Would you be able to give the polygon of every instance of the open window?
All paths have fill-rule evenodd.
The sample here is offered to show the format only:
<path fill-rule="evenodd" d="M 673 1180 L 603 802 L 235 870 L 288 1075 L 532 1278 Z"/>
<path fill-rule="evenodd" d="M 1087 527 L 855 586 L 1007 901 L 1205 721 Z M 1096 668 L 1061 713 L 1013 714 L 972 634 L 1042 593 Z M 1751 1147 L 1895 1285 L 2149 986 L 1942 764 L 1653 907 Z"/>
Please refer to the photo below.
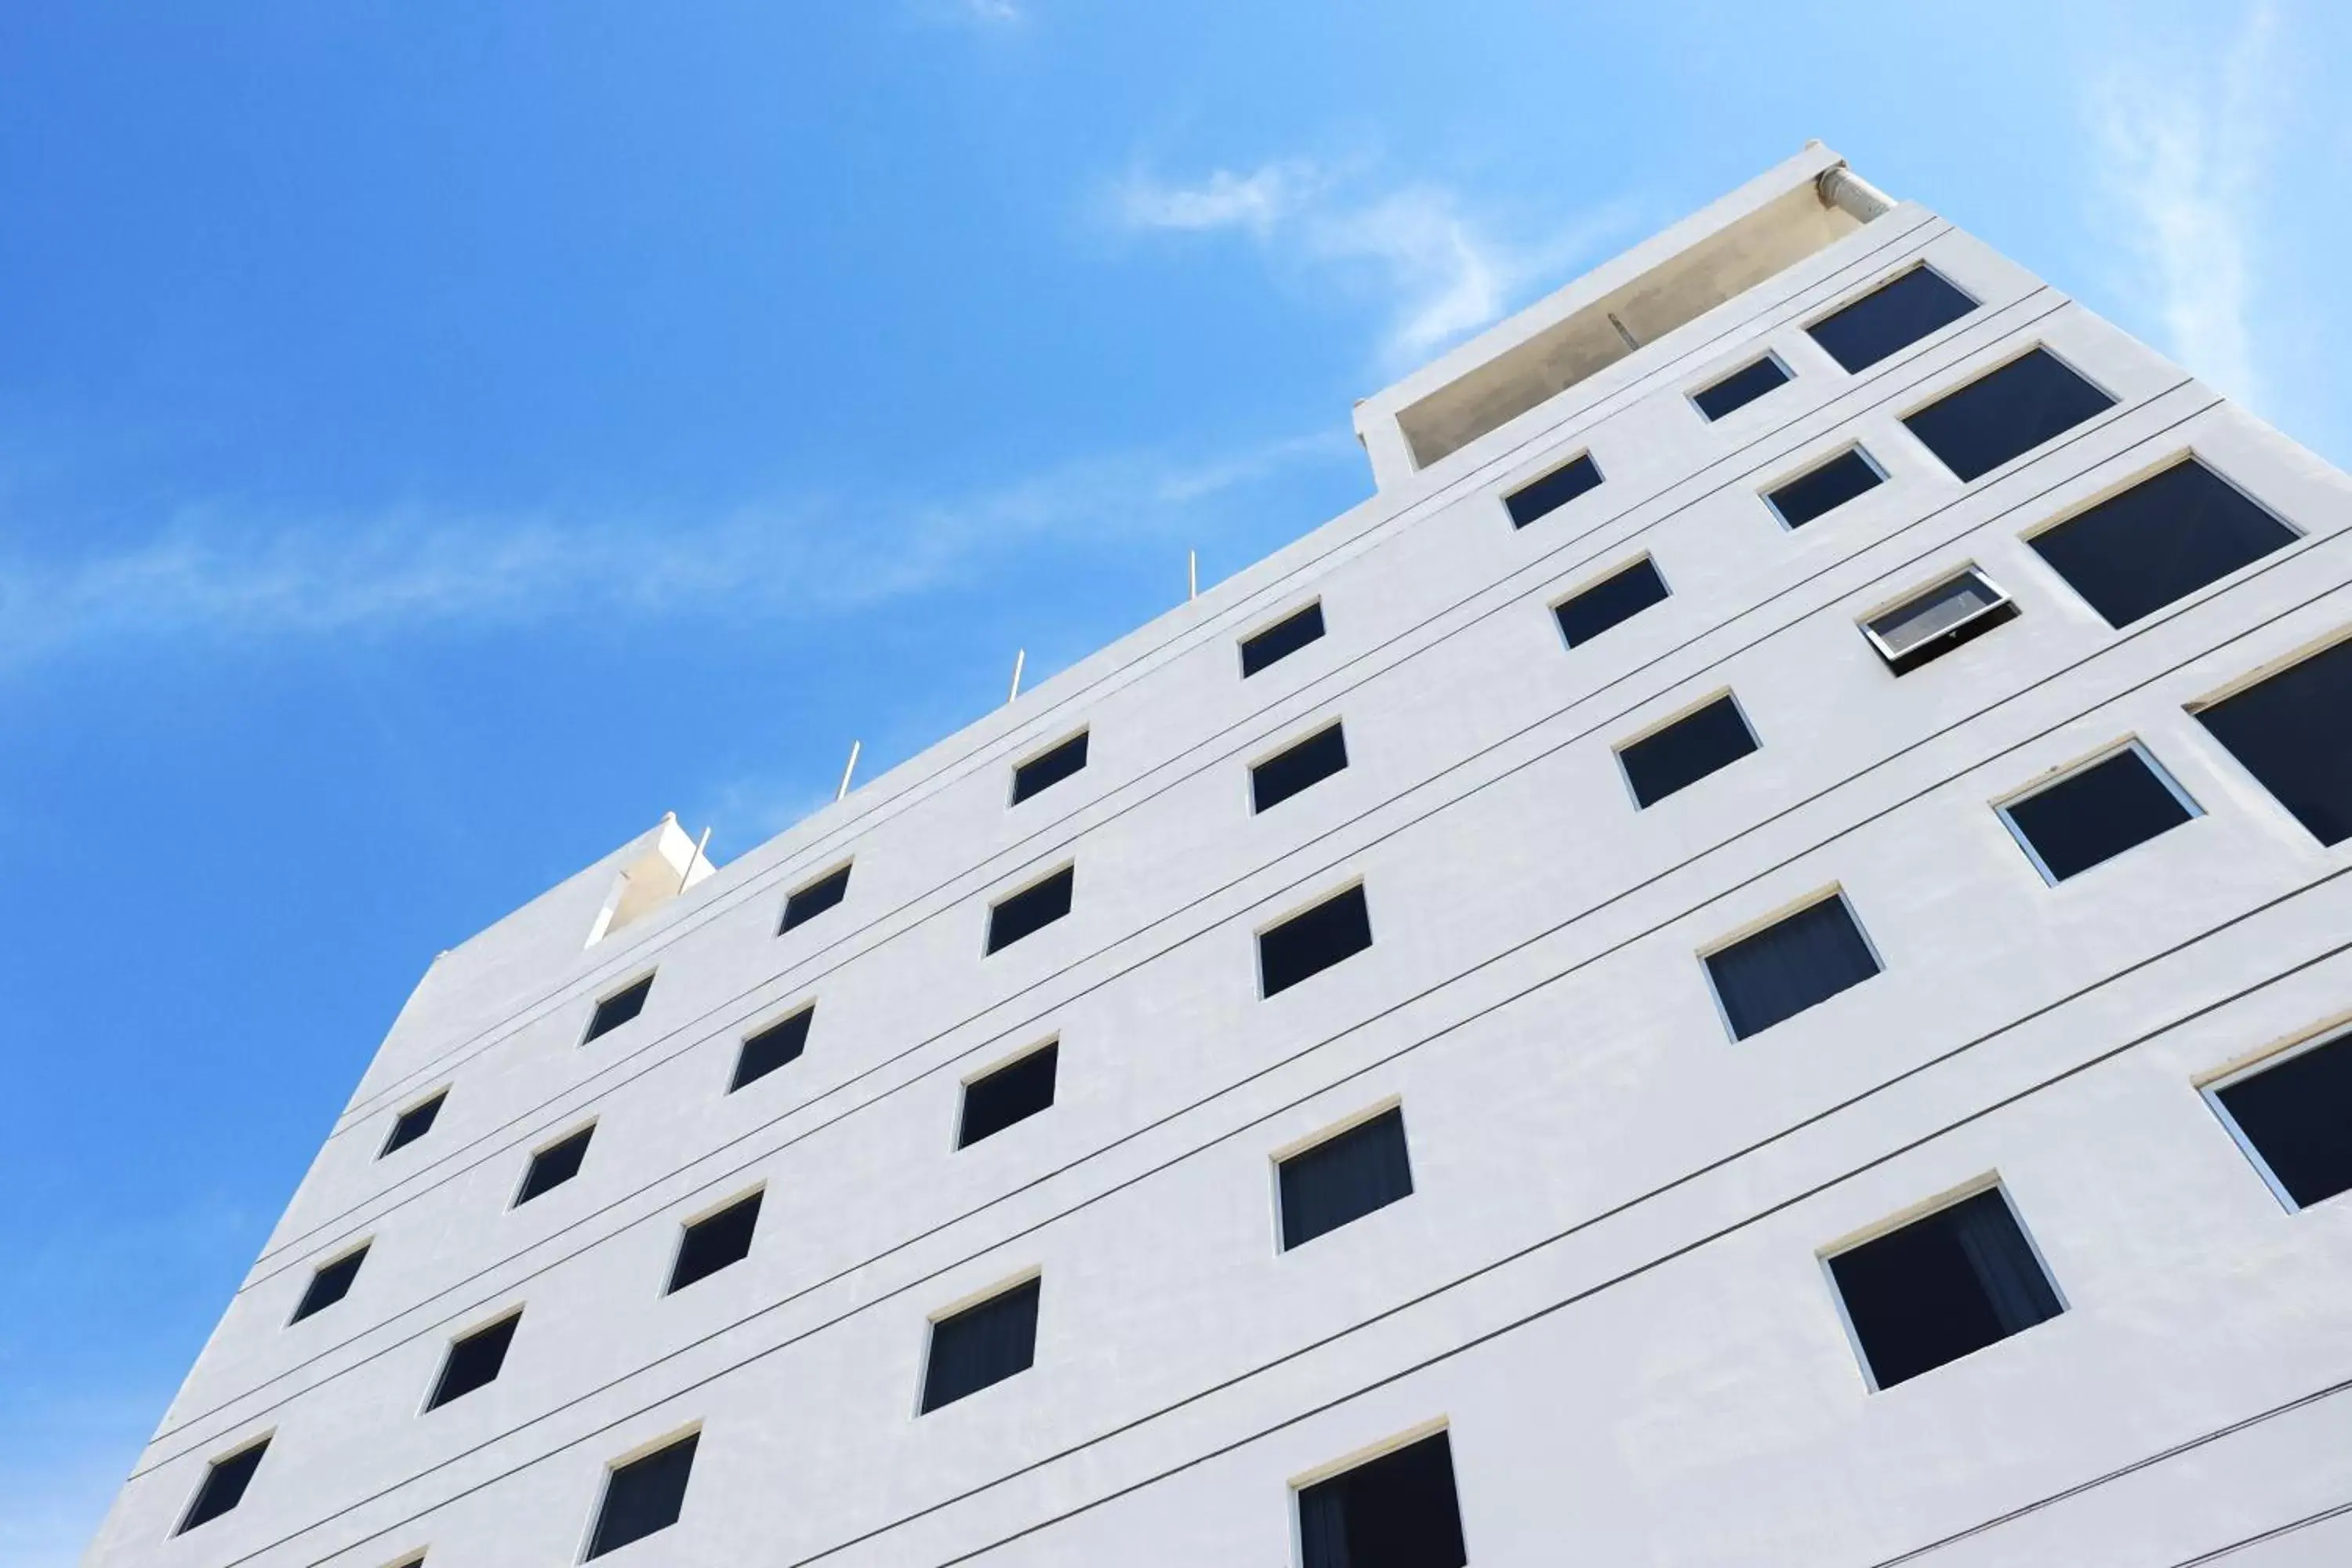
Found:
<path fill-rule="evenodd" d="M 1864 636 L 1895 676 L 1905 675 L 2017 616 L 2016 603 L 1972 565 L 1929 586 L 1864 619 L 1860 625 Z"/>

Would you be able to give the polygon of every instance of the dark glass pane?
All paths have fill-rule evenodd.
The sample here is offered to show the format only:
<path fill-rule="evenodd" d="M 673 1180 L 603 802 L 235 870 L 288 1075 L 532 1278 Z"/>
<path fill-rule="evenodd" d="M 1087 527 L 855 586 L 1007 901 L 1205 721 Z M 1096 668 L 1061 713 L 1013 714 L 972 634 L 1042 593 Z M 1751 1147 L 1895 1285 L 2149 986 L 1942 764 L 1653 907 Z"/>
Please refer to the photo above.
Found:
<path fill-rule="evenodd" d="M 1033 1365 L 1041 1281 L 1034 1279 L 932 1326 L 921 1408 L 926 1413 L 1026 1370 Z"/>
<path fill-rule="evenodd" d="M 1448 1435 L 1442 1432 L 1298 1490 L 1303 1568 L 1464 1568 L 1468 1560 L 1462 1532 Z"/>
<path fill-rule="evenodd" d="M 1832 1273 L 1876 1384 L 1884 1390 L 2056 1316 L 2062 1310 L 2055 1293 L 2000 1194 L 1989 1190 L 1831 1258 Z"/>
<path fill-rule="evenodd" d="M 2295 541 L 2294 532 L 2194 458 L 2177 465 L 2028 540 L 2028 543 L 2113 626 L 2123 627 Z"/>
<path fill-rule="evenodd" d="M 516 1201 L 519 1205 L 572 1178 L 580 1170 L 593 1132 L 593 1126 L 583 1129 L 532 1156 Z"/>
<path fill-rule="evenodd" d="M 319 1268 L 313 1275 L 289 1322 L 297 1322 L 342 1300 L 352 1287 L 369 1249 L 363 1246 L 352 1252 Z"/>
<path fill-rule="evenodd" d="M 1292 1248 L 1410 1194 L 1413 1191 L 1401 1110 L 1392 1109 L 1282 1162 L 1278 1167 L 1284 1248 Z"/>
<path fill-rule="evenodd" d="M 1348 759 L 1342 726 L 1334 724 L 1251 769 L 1254 812 L 1264 811 L 1347 767 Z"/>
<path fill-rule="evenodd" d="M 426 1408 L 436 1408 L 485 1385 L 497 1378 L 520 1321 L 519 1313 L 456 1342 L 450 1348 Z"/>
<path fill-rule="evenodd" d="M 399 1114 L 378 1157 L 387 1155 L 418 1140 L 430 1131 L 446 1099 L 446 1092 Z"/>
<path fill-rule="evenodd" d="M 2352 1188 L 2352 1037 L 2344 1037 L 2297 1055 L 2220 1089 L 2217 1096 L 2276 1180 L 2299 1208 L 2315 1204 Z"/>
<path fill-rule="evenodd" d="M 1906 417 L 1903 423 L 1961 480 L 1972 480 L 2107 410 L 2115 401 L 2044 350 L 2036 349 Z"/>
<path fill-rule="evenodd" d="M 743 1040 L 730 1086 L 730 1093 L 801 1057 L 813 1022 L 814 1007 L 809 1005 Z"/>
<path fill-rule="evenodd" d="M 1832 896 L 1706 957 L 1706 961 L 1734 1037 L 1747 1038 L 1876 974 L 1879 967 L 1843 900 Z"/>
<path fill-rule="evenodd" d="M 2063 880 L 2189 820 L 2192 815 L 2136 750 L 2126 749 L 2004 807 L 2006 815 L 2032 847 L 2053 882 Z"/>
<path fill-rule="evenodd" d="M 1738 371 L 1694 395 L 1694 402 L 1706 419 L 1713 422 L 1755 401 L 1791 379 L 1777 360 L 1768 356 Z"/>
<path fill-rule="evenodd" d="M 1054 1102 L 1058 1046 L 1051 1044 L 965 1086 L 957 1146 L 965 1147 L 1050 1107 Z"/>
<path fill-rule="evenodd" d="M 1977 307 L 1974 301 L 1931 269 L 1920 266 L 1808 328 L 1809 334 L 1849 373 L 1859 372 L 1958 320 Z"/>
<path fill-rule="evenodd" d="M 1013 804 L 1018 804 L 1084 769 L 1087 760 L 1088 733 L 1082 732 L 1014 769 Z"/>
<path fill-rule="evenodd" d="M 2352 837 L 2352 642 L 2341 642 L 2199 712 L 2198 718 L 2295 818 L 2323 844 L 2333 845 Z"/>
<path fill-rule="evenodd" d="M 1628 619 L 1640 611 L 1665 600 L 1670 593 L 1651 560 L 1646 557 L 1557 605 L 1554 612 L 1566 642 L 1573 648 Z"/>
<path fill-rule="evenodd" d="M 673 1293 L 744 1258 L 751 1249 L 763 1194 L 755 1194 L 686 1228 L 667 1290 Z"/>
<path fill-rule="evenodd" d="M 788 897 L 779 932 L 783 933 L 839 904 L 845 898 L 852 867 L 845 866 L 818 880 L 793 893 Z"/>
<path fill-rule="evenodd" d="M 1269 997 L 1370 946 L 1371 942 L 1368 909 L 1361 887 L 1358 885 L 1261 934 L 1258 940 L 1264 995 Z"/>
<path fill-rule="evenodd" d="M 654 977 L 649 974 L 597 1004 L 583 1038 L 583 1045 L 632 1020 L 641 1013 L 650 992 Z"/>
<path fill-rule="evenodd" d="M 2018 608 L 1973 570 L 1951 579 L 1872 619 L 1867 625 L 1883 645 L 1882 655 L 1898 676 L 1932 660 L 2016 616 Z"/>
<path fill-rule="evenodd" d="M 1645 807 L 1754 752 L 1759 748 L 1735 701 L 1728 694 L 1654 733 L 1622 748 L 1617 754 L 1639 805 Z"/>
<path fill-rule="evenodd" d="M 1515 527 L 1523 528 L 1598 486 L 1602 478 L 1590 455 L 1582 455 L 1508 496 L 1506 505 Z"/>
<path fill-rule="evenodd" d="M 1323 637 L 1326 630 L 1319 600 L 1241 643 L 1242 673 L 1246 679 Z"/>
<path fill-rule="evenodd" d="M 673 1525 L 680 1515 L 699 1435 L 695 1434 L 611 1471 L 587 1554 L 591 1560 Z"/>
<path fill-rule="evenodd" d="M 176 1533 L 184 1533 L 237 1507 L 269 1446 L 269 1439 L 266 1439 L 212 1464 Z"/>
<path fill-rule="evenodd" d="M 1066 867 L 1044 880 L 992 906 L 986 951 L 992 954 L 1068 914 L 1071 910 L 1075 868 Z"/>
<path fill-rule="evenodd" d="M 1883 483 L 1883 478 L 1859 447 L 1848 451 L 1770 491 L 1768 499 L 1785 525 L 1791 529 L 1799 528 Z"/>

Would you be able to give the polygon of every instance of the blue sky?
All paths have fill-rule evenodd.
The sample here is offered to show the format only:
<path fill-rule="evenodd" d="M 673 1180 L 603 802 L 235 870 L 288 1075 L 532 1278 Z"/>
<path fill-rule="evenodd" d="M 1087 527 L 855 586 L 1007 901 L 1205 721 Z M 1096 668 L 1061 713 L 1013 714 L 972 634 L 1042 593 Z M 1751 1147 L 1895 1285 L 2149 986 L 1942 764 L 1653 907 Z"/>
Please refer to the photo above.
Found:
<path fill-rule="evenodd" d="M 1142 623 L 1182 596 L 1187 547 L 1214 580 L 1308 530 L 1370 489 L 1347 420 L 1352 399 L 1820 137 L 1889 192 L 1923 200 L 2187 363 L 2330 458 L 2352 458 L 2352 310 L 2336 272 L 2352 227 L 2352 16 L 2325 5 L 1404 5 L 1108 6 L 1065 0 L 881 0 L 853 6 L 379 4 L 110 7 L 22 0 L 0 12 L 0 806 L 16 880 L 0 919 L 0 1568 L 72 1561 L 426 961 L 672 810 L 730 858 L 826 799 L 854 737 L 867 777 L 988 710 L 1023 646 L 1034 679 Z"/>

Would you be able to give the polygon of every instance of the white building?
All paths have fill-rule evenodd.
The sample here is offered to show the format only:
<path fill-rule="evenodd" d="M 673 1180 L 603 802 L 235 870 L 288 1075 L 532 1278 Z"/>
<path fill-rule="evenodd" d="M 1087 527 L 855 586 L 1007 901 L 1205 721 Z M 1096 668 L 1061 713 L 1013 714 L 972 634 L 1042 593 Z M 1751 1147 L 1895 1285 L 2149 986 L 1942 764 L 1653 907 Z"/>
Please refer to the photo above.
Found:
<path fill-rule="evenodd" d="M 99 1568 L 826 1564 L 1727 1564 L 2278 1568 L 2352 1561 L 2352 492 L 2344 477 L 1930 211 L 1885 199 L 1817 145 L 1358 406 L 1374 497 L 719 870 L 667 822 L 435 962 L 129 1479 L 86 1562 Z"/>

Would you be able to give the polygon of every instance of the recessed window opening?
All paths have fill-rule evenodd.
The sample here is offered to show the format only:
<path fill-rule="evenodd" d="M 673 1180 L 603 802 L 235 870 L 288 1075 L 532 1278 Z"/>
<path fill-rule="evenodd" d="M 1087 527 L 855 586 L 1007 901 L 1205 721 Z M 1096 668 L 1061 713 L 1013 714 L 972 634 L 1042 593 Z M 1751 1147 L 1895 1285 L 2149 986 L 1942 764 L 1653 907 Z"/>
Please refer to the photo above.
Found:
<path fill-rule="evenodd" d="M 1692 395 L 1693 402 L 1706 420 L 1716 422 L 1790 381 L 1790 374 L 1776 355 L 1769 354 L 1738 370 Z"/>
<path fill-rule="evenodd" d="M 1962 481 L 1971 481 L 2112 408 L 2116 400 L 2081 376 L 2046 349 L 2036 348 L 1903 418 L 1906 427 Z"/>
<path fill-rule="evenodd" d="M 1342 724 L 1335 722 L 1250 768 L 1253 812 L 1261 813 L 1348 767 L 1348 755 Z"/>
<path fill-rule="evenodd" d="M 1282 1159 L 1277 1163 L 1282 1248 L 1287 1251 L 1411 1194 L 1413 1189 L 1401 1108 L 1393 1106 Z"/>
<path fill-rule="evenodd" d="M 522 1314 L 519 1311 L 452 1342 L 425 1406 L 429 1412 L 497 1380 Z"/>
<path fill-rule="evenodd" d="M 1861 372 L 1971 312 L 1978 303 L 1927 266 L 1915 268 L 1807 328 L 1808 333 L 1849 374 Z"/>
<path fill-rule="evenodd" d="M 780 936 L 843 902 L 848 886 L 852 866 L 845 864 L 788 894 L 779 930 Z"/>
<path fill-rule="evenodd" d="M 1735 1038 L 1747 1038 L 1791 1017 L 1880 973 L 1880 965 L 1842 895 L 1833 893 L 1704 956 L 1704 963 L 1728 1026 Z"/>
<path fill-rule="evenodd" d="M 1083 770 L 1087 762 L 1088 731 L 1083 731 L 1014 767 L 1011 804 L 1017 805 Z"/>
<path fill-rule="evenodd" d="M 1249 678 L 1325 636 L 1325 624 L 1319 599 L 1267 627 L 1243 639 L 1239 645 L 1243 677 Z"/>
<path fill-rule="evenodd" d="M 1759 750 L 1758 742 L 1732 695 L 1727 692 L 1636 740 L 1620 745 L 1615 753 L 1639 808 L 1644 808 Z"/>
<path fill-rule="evenodd" d="M 1372 942 L 1367 902 L 1360 882 L 1261 932 L 1257 938 L 1263 995 L 1268 998 L 1369 948 Z"/>
<path fill-rule="evenodd" d="M 211 1461 L 195 1495 L 173 1533 L 181 1535 L 238 1507 L 272 1440 L 268 1436 L 228 1455 Z"/>
<path fill-rule="evenodd" d="M 589 1043 L 640 1016 L 649 994 L 655 978 L 649 973 L 598 1002 L 583 1038 L 583 1044 Z"/>
<path fill-rule="evenodd" d="M 666 1293 L 674 1293 L 743 1259 L 751 1249 L 764 1192 L 756 1191 L 698 1220 L 689 1222 L 684 1228 Z"/>
<path fill-rule="evenodd" d="M 595 1558 L 674 1525 L 680 1516 L 700 1434 L 694 1431 L 646 1455 L 611 1468 L 585 1557 Z"/>
<path fill-rule="evenodd" d="M 931 1323 L 920 1411 L 926 1414 L 1029 1369 L 1033 1365 L 1042 1280 L 1034 1276 L 976 1304 Z"/>
<path fill-rule="evenodd" d="M 2352 1188 L 2352 1034 L 2339 1034 L 2313 1047 L 2266 1061 L 2209 1088 L 2206 1092 L 2225 1124 L 2283 1202 L 2291 1209 L 2306 1208 Z"/>
<path fill-rule="evenodd" d="M 967 1147 L 1053 1106 L 1058 1054 L 1058 1043 L 1049 1043 L 964 1084 L 956 1147 Z"/>
<path fill-rule="evenodd" d="M 1885 475 L 1863 447 L 1856 446 L 1769 490 L 1764 499 L 1785 527 L 1796 530 L 1884 483 Z"/>
<path fill-rule="evenodd" d="M 814 1005 L 811 1004 L 746 1037 L 740 1045 L 729 1092 L 736 1091 L 798 1058 L 803 1054 L 813 1022 Z"/>
<path fill-rule="evenodd" d="M 377 1156 L 382 1158 L 423 1138 L 433 1127 L 446 1098 L 446 1089 L 400 1112 Z"/>
<path fill-rule="evenodd" d="M 1066 916 L 1071 910 L 1074 882 L 1074 868 L 1066 866 L 1037 882 L 1009 896 L 991 907 L 985 952 L 992 954 Z"/>
<path fill-rule="evenodd" d="M 343 1300 L 353 1285 L 373 1243 L 365 1242 L 321 1266 L 315 1270 L 289 1321 L 290 1325 Z"/>
<path fill-rule="evenodd" d="M 1564 639 L 1573 649 L 1643 610 L 1670 597 L 1669 591 L 1650 557 L 1644 556 L 1589 587 L 1580 590 L 1555 605 L 1553 612 Z"/>
<path fill-rule="evenodd" d="M 2017 605 L 1972 566 L 1865 620 L 1861 626 L 1869 641 L 1896 676 L 1904 675 L 2017 616 Z"/>
<path fill-rule="evenodd" d="M 2046 881 L 2056 884 L 2196 817 L 2200 808 L 2137 741 L 2098 760 L 2074 768 L 2057 779 L 1996 806 L 1999 815 Z"/>
<path fill-rule="evenodd" d="M 1297 1490 L 1298 1521 L 1304 1568 L 1465 1568 L 1468 1560 L 1462 1530 L 1448 1433 L 1443 1430 Z"/>
<path fill-rule="evenodd" d="M 2352 838 L 2352 639 L 2343 640 L 2195 712 L 2200 721 L 2297 821 L 2325 846 Z"/>
<path fill-rule="evenodd" d="M 2000 1187 L 1975 1194 L 1827 1258 L 1828 1267 L 1874 1388 L 1887 1389 L 2059 1315 L 2063 1309 L 2054 1288 Z"/>
<path fill-rule="evenodd" d="M 2027 543 L 2113 626 L 2124 627 L 2294 542 L 2299 535 L 2205 465 L 2191 457 L 2028 539 Z"/>
<path fill-rule="evenodd" d="M 1601 485 L 1602 476 L 1589 453 L 1579 456 L 1509 495 L 1505 504 L 1515 528 L 1524 528 Z"/>
<path fill-rule="evenodd" d="M 532 1153 L 514 1203 L 517 1207 L 572 1179 L 580 1171 L 595 1129 L 592 1123 Z"/>

